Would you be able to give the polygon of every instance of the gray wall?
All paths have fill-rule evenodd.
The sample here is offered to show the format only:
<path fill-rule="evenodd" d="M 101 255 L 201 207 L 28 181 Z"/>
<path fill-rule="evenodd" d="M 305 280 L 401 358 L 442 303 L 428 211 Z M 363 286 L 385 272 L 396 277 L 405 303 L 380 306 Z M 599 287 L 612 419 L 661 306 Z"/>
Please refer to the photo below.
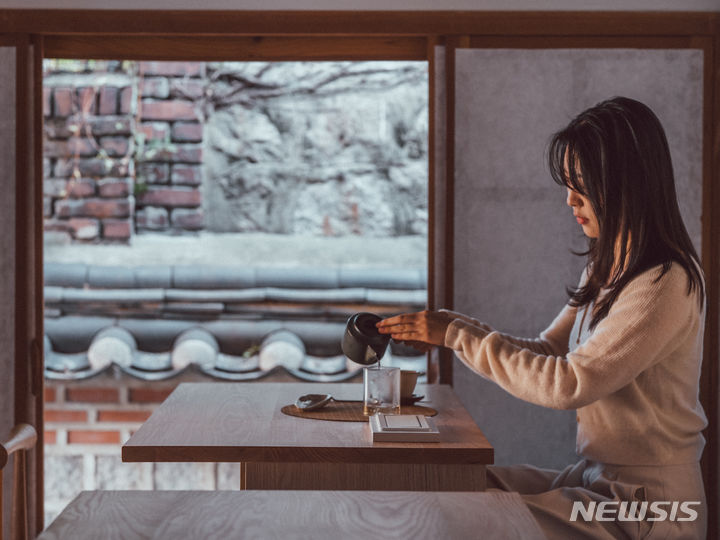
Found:
<path fill-rule="evenodd" d="M 15 233 L 15 72 L 16 61 L 15 49 L 10 47 L 0 47 L 0 138 L 3 142 L 0 146 L 0 183 L 3 195 L 0 199 L 0 233 L 0 275 L 4 277 L 0 282 L 0 374 L 0 439 L 4 439 L 14 424 L 14 316 L 15 300 L 14 289 L 15 259 L 14 255 Z M 4 516 L 9 516 L 12 474 L 5 474 L 3 484 Z M 7 464 L 8 470 L 12 471 L 11 464 Z"/>
<path fill-rule="evenodd" d="M 682 213 L 696 248 L 700 248 L 702 136 L 702 51 L 692 50 L 458 50 L 456 92 L 455 309 L 486 321 L 497 329 L 522 336 L 535 336 L 546 327 L 566 301 L 565 287 L 576 285 L 584 262 L 569 251 L 585 248 L 586 242 L 565 201 L 566 191 L 552 182 L 545 164 L 546 143 L 553 132 L 565 125 L 577 113 L 608 97 L 623 95 L 644 101 L 655 111 L 666 128 L 674 162 Z M 575 411 L 555 411 L 524 403 L 476 375 L 456 360 L 454 372 L 455 389 L 496 448 L 496 463 L 527 463 L 558 468 L 574 460 Z"/>

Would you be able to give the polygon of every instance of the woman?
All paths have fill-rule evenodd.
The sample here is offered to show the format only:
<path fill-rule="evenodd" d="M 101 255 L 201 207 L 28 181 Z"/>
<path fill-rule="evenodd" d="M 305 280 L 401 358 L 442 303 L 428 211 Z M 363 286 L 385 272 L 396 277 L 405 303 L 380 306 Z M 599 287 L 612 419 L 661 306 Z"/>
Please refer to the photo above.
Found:
<path fill-rule="evenodd" d="M 496 331 L 487 325 L 461 314 L 442 310 L 399 315 L 377 323 L 379 331 L 424 350 L 431 346 L 449 346 L 468 367 L 521 399 L 554 409 L 578 409 L 577 452 L 582 460 L 560 472 L 527 466 L 488 467 L 488 487 L 520 493 L 549 538 L 705 538 L 707 512 L 699 461 L 705 441 L 700 431 L 708 424 L 698 398 L 704 322 L 705 296 L 702 269 L 678 209 L 669 149 L 661 123 L 649 108 L 635 100 L 619 97 L 600 103 L 577 116 L 566 128 L 552 136 L 548 161 L 553 179 L 567 188 L 567 202 L 589 241 L 586 266 L 577 289 L 569 289 L 569 302 L 538 339 L 519 339 Z"/>

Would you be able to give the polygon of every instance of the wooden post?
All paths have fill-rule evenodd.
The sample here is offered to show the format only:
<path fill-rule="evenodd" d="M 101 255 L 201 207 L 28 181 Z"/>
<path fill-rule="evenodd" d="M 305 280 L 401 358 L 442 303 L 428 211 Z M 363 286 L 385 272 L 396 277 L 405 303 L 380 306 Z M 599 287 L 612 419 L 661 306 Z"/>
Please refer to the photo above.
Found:
<path fill-rule="evenodd" d="M 27 452 L 36 446 L 37 434 L 35 428 L 28 424 L 21 423 L 15 426 L 7 440 L 0 442 L 0 486 L 2 481 L 2 473 L 11 455 L 15 454 L 13 478 L 12 507 L 10 525 L 10 539 L 15 540 L 26 540 L 29 536 L 27 475 Z M 2 530 L 2 511 L 0 511 L 0 532 Z M 0 489 L 0 510 L 2 509 L 2 497 Z"/>
<path fill-rule="evenodd" d="M 18 451 L 14 462 L 13 495 L 11 517 L 11 540 L 27 540 L 28 536 L 27 503 L 27 460 L 26 458 L 27 450 L 23 450 Z"/>

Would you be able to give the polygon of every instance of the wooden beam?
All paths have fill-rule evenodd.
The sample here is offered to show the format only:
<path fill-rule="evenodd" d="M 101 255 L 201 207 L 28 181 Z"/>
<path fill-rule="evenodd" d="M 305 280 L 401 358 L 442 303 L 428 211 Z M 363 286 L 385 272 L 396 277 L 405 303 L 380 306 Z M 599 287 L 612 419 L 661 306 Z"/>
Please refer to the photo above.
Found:
<path fill-rule="evenodd" d="M 704 356 L 700 382 L 700 399 L 707 416 L 709 424 L 705 431 L 706 445 L 701 462 L 708 507 L 708 538 L 720 538 L 720 480 L 718 470 L 720 466 L 720 412 L 718 396 L 720 389 L 720 371 L 718 367 L 720 342 L 720 115 L 720 63 L 720 24 L 717 24 L 714 36 L 704 49 L 703 153 L 703 196 L 702 255 L 706 281 L 706 296 L 707 300 Z"/>
<path fill-rule="evenodd" d="M 30 479 L 34 478 L 34 489 L 28 490 L 33 499 L 29 501 L 31 518 L 34 517 L 34 531 L 38 533 L 44 529 L 44 502 L 45 498 L 44 479 L 44 318 L 43 300 L 44 294 L 44 216 L 42 210 L 44 187 L 43 147 L 44 135 L 43 71 L 44 45 L 42 36 L 31 36 L 33 47 L 33 131 L 33 145 L 34 173 L 32 178 L 33 204 L 32 233 L 34 237 L 33 251 L 34 279 L 31 285 L 34 307 L 32 324 L 34 338 L 31 343 L 31 398 L 34 402 L 34 412 L 33 424 L 40 436 L 34 448 L 30 453 L 30 459 L 34 459 L 34 464 L 30 466 Z"/>
<path fill-rule="evenodd" d="M 703 49 L 709 38 L 708 36 L 671 36 L 653 35 L 611 36 L 607 35 L 557 36 L 552 35 L 542 36 L 497 36 L 484 35 L 470 37 L 470 47 L 486 49 L 505 49 L 509 48 L 526 49 L 610 49 L 615 48 L 638 49 Z"/>
<path fill-rule="evenodd" d="M 426 60 L 426 39 L 421 37 L 385 37 L 381 36 L 347 37 L 320 36 L 316 37 L 290 36 L 218 36 L 214 37 L 198 36 L 61 35 L 49 35 L 44 39 L 45 57 L 50 58 L 145 60 L 176 60 L 180 58 L 184 61 L 312 61 L 335 60 Z"/>
<path fill-rule="evenodd" d="M 500 36 L 545 35 L 569 36 L 578 35 L 632 36 L 667 35 L 712 35 L 718 14 L 709 12 L 690 12 L 544 11 L 246 11 L 162 10 L 77 10 L 8 9 L 0 12 L 0 32 L 13 32 L 43 34 L 135 34 L 158 35 L 178 34 L 233 35 L 372 35 L 487 35 Z"/>
<path fill-rule="evenodd" d="M 454 188 L 455 172 L 455 119 L 456 109 L 455 82 L 456 48 L 469 43 L 469 38 L 452 36 L 446 39 L 444 53 L 445 97 L 444 128 L 445 138 L 444 183 L 442 193 L 437 195 L 442 206 L 436 226 L 439 241 L 437 249 L 437 265 L 441 280 L 437 285 L 436 296 L 439 308 L 452 309 L 454 305 L 454 202 L 455 192 Z M 439 380 L 441 384 L 452 384 L 454 356 L 451 350 L 443 348 L 438 352 Z"/>
<path fill-rule="evenodd" d="M 435 172 L 436 160 L 435 154 L 436 136 L 436 102 L 436 75 L 435 48 L 439 43 L 439 37 L 432 36 L 427 39 L 428 86 L 428 195 L 427 266 L 427 309 L 435 310 L 435 248 L 434 244 L 435 232 L 435 194 L 436 176 Z M 426 365 L 427 379 L 429 383 L 437 383 L 439 379 L 439 363 L 436 355 L 430 350 L 426 355 Z"/>

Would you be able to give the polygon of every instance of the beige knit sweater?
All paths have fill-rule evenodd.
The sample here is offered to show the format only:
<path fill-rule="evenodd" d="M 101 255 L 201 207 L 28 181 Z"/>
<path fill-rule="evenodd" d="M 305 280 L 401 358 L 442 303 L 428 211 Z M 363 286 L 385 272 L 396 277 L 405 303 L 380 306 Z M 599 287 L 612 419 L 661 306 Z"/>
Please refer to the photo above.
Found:
<path fill-rule="evenodd" d="M 700 432 L 708 423 L 699 401 L 699 381 L 703 341 L 704 313 L 696 293 L 687 296 L 687 274 L 679 264 L 674 264 L 658 282 L 661 266 L 654 267 L 633 279 L 621 292 L 607 316 L 590 332 L 588 328 L 591 315 L 583 316 L 584 310 L 566 306 L 538 339 L 520 339 L 495 331 L 487 325 L 456 313 L 446 332 L 445 345 L 453 350 L 464 363 L 482 376 L 495 382 L 516 397 L 542 406 L 559 409 L 577 409 L 578 425 L 576 450 L 580 456 L 605 463 L 628 465 L 658 465 L 688 463 L 699 459 L 706 441 Z"/>

